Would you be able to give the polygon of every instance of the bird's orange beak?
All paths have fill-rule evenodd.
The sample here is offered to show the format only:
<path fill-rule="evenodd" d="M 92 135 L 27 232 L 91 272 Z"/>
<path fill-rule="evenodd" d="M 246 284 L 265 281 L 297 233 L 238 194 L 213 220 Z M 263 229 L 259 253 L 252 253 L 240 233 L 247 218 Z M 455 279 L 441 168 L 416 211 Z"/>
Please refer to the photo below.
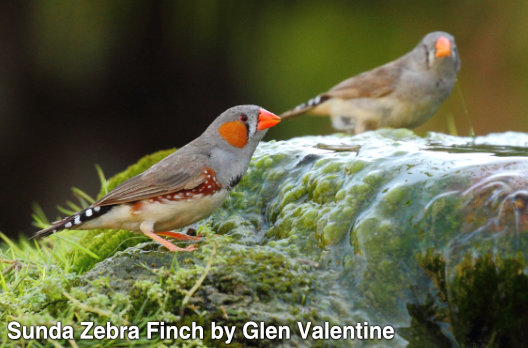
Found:
<path fill-rule="evenodd" d="M 258 130 L 262 130 L 270 128 L 274 126 L 280 122 L 281 118 L 270 112 L 262 108 L 260 108 L 259 112 L 257 128 Z"/>
<path fill-rule="evenodd" d="M 438 58 L 448 56 L 452 55 L 451 54 L 451 43 L 449 39 L 445 37 L 441 37 L 439 38 L 438 38 L 435 44 L 435 49 L 436 51 L 435 56 Z"/>

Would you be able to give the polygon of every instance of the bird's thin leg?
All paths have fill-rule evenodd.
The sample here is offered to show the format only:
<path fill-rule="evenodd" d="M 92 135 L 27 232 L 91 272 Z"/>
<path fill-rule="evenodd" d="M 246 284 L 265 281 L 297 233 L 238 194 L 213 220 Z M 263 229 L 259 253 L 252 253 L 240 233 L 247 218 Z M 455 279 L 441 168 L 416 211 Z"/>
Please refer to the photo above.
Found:
<path fill-rule="evenodd" d="M 166 247 L 169 251 L 174 252 L 186 251 L 187 252 L 193 251 L 197 249 L 195 245 L 190 245 L 185 248 L 181 248 L 175 245 L 169 241 L 159 236 L 153 232 L 153 224 L 149 222 L 143 222 L 140 226 L 141 232 L 150 238 Z"/>
<path fill-rule="evenodd" d="M 191 236 L 184 233 L 174 232 L 168 231 L 164 231 L 162 232 L 156 232 L 157 235 L 161 236 L 165 236 L 180 240 L 189 241 L 198 241 L 202 240 L 202 237 L 196 236 Z"/>
<path fill-rule="evenodd" d="M 365 132 L 367 127 L 366 128 L 366 124 L 360 121 L 358 121 L 354 129 L 354 133 L 357 134 L 359 134 Z"/>

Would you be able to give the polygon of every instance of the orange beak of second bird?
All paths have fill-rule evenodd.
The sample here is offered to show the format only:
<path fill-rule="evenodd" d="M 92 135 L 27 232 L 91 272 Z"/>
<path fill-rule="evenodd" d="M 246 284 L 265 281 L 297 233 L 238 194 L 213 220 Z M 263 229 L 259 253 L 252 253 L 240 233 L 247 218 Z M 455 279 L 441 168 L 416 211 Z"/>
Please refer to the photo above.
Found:
<path fill-rule="evenodd" d="M 259 111 L 257 128 L 258 130 L 262 130 L 270 128 L 274 126 L 280 122 L 281 118 L 270 112 L 262 108 Z"/>
<path fill-rule="evenodd" d="M 450 56 L 451 54 L 451 43 L 449 39 L 445 37 L 441 37 L 439 38 L 438 38 L 435 44 L 435 49 L 436 51 L 435 55 L 437 58 L 441 57 Z"/>

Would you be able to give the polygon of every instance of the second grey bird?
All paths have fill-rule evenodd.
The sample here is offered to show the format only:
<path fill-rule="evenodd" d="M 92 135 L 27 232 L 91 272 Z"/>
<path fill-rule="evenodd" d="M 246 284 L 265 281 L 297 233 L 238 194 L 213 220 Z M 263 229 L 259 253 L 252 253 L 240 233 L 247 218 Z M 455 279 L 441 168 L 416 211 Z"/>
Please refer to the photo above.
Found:
<path fill-rule="evenodd" d="M 460 66 L 460 61 L 454 37 L 446 32 L 437 31 L 427 34 L 412 51 L 397 59 L 382 66 L 355 76 L 343 81 L 327 91 L 281 115 L 283 119 L 307 113 L 315 115 L 330 116 L 335 129 L 360 133 L 364 131 L 385 127 L 400 128 L 398 127 L 414 128 L 426 122 L 440 107 L 450 94 L 455 84 Z"/>

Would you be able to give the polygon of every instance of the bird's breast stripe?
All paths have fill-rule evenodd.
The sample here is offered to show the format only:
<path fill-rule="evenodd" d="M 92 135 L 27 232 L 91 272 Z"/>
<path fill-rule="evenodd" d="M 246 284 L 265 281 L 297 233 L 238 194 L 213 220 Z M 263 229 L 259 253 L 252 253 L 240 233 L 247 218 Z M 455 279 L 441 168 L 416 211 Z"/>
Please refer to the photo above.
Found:
<path fill-rule="evenodd" d="M 190 189 L 184 189 L 174 192 L 130 203 L 133 212 L 140 210 L 144 204 L 153 203 L 166 203 L 193 199 L 205 196 L 213 195 L 222 189 L 221 183 L 217 180 L 215 171 L 210 168 L 205 168 L 200 175 L 204 178 L 203 182 L 199 185 Z"/>

